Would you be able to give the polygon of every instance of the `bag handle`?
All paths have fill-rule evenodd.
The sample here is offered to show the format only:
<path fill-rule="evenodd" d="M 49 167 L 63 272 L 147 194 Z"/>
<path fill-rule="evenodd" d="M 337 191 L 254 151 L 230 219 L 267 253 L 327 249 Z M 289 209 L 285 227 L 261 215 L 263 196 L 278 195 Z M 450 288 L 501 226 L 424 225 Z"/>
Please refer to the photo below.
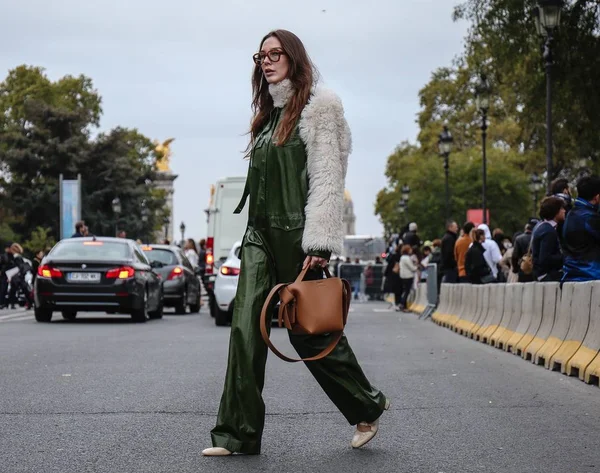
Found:
<path fill-rule="evenodd" d="M 343 331 L 335 332 L 336 335 L 324 350 L 318 354 L 314 356 L 306 358 L 291 358 L 281 353 L 273 344 L 270 339 L 267 329 L 267 313 L 272 300 L 278 292 L 286 287 L 291 283 L 282 283 L 275 286 L 270 292 L 262 307 L 260 318 L 260 330 L 263 340 L 271 351 L 278 357 L 287 362 L 316 361 L 324 358 L 332 352 L 343 336 Z M 344 324 L 346 323 L 350 302 L 349 294 L 351 293 L 350 285 L 348 281 L 342 280 L 344 287 Z M 280 306 L 278 317 L 279 321 L 279 326 L 281 327 L 284 319 L 283 312 L 286 308 L 285 303 Z M 297 278 L 295 282 L 302 282 L 309 268 L 304 268 Z M 332 277 L 327 267 L 324 268 L 325 273 L 328 278 Z M 286 322 L 286 329 L 292 328 Z M 269 317 L 269 324 L 271 322 Z"/>

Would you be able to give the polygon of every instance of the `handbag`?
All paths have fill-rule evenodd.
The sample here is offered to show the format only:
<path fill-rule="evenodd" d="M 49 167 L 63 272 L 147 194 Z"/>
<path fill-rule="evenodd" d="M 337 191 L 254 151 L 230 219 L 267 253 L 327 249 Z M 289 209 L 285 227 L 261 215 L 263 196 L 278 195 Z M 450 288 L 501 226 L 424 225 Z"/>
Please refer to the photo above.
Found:
<path fill-rule="evenodd" d="M 393 273 L 398 274 L 400 273 L 400 265 L 397 261 L 392 269 Z"/>
<path fill-rule="evenodd" d="M 350 284 L 347 280 L 331 276 L 328 268 L 324 268 L 326 278 L 315 280 L 303 281 L 309 269 L 305 268 L 298 276 L 294 282 L 279 284 L 272 289 L 263 305 L 260 320 L 260 329 L 263 340 L 275 355 L 287 362 L 315 361 L 323 358 L 330 354 L 337 345 L 343 334 L 343 330 L 346 324 L 351 300 L 351 289 Z M 290 358 L 278 351 L 271 341 L 267 329 L 267 323 L 271 324 L 271 317 L 266 317 L 272 302 L 275 296 L 279 296 L 280 302 L 278 313 L 278 327 L 284 326 L 294 334 L 304 334 L 315 335 L 332 334 L 333 338 L 327 347 L 320 353 L 312 357 L 301 359 Z"/>

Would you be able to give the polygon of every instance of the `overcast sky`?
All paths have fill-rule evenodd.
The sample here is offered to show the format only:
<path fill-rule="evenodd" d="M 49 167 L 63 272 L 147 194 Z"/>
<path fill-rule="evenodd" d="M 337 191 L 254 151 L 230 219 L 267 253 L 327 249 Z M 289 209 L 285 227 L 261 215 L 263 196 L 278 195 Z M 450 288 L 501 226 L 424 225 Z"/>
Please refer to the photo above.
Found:
<path fill-rule="evenodd" d="M 375 195 L 386 183 L 384 172 L 387 157 L 402 140 L 414 140 L 417 132 L 418 90 L 429 80 L 432 70 L 448 64 L 461 51 L 468 24 L 451 21 L 453 0 L 304 0 L 300 1 L 230 0 L 96 0 L 92 1 L 70 0 L 1 0 L 0 69 L 4 78 L 8 70 L 22 64 L 44 66 L 52 80 L 66 74 L 90 76 L 103 99 L 102 130 L 116 126 L 135 127 L 154 140 L 174 137 L 172 167 L 176 174 L 174 218 L 177 226 L 185 220 L 188 236 L 203 237 L 206 231 L 205 210 L 209 199 L 209 186 L 222 176 L 246 175 L 247 163 L 242 158 L 250 116 L 250 91 L 251 58 L 261 39 L 270 29 L 283 28 L 294 32 L 302 39 L 326 84 L 341 96 L 353 135 L 353 147 L 346 184 L 354 199 L 358 234 L 381 234 L 382 228 L 374 212 Z"/>

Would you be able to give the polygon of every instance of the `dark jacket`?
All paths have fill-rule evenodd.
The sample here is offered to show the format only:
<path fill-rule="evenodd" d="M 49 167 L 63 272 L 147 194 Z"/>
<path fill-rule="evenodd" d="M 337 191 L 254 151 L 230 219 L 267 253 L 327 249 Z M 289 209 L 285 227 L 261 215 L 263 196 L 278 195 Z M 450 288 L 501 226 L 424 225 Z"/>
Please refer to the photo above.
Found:
<path fill-rule="evenodd" d="M 511 259 L 511 265 L 513 273 L 519 273 L 520 267 L 520 261 L 523 256 L 527 254 L 530 244 L 532 236 L 532 232 L 527 232 L 518 236 L 515 240 L 513 253 Z"/>
<path fill-rule="evenodd" d="M 421 241 L 416 232 L 408 231 L 403 236 L 402 241 L 403 239 L 403 244 L 409 245 L 412 247 L 416 246 L 419 247 L 421 246 Z"/>
<path fill-rule="evenodd" d="M 76 232 L 70 237 L 73 238 L 78 238 L 83 237 L 85 236 L 81 233 L 77 231 L 78 232 Z"/>
<path fill-rule="evenodd" d="M 550 274 L 556 274 L 562 269 L 563 259 L 556 228 L 551 224 L 547 222 L 541 222 L 533 231 L 531 243 L 533 262 L 533 267 L 534 277 L 539 280 L 543 276 Z"/>
<path fill-rule="evenodd" d="M 443 272 L 445 271 L 457 269 L 457 263 L 455 259 L 454 252 L 455 245 L 458 237 L 457 234 L 449 231 L 446 231 L 441 243 L 441 249 L 442 259 L 441 263 Z"/>
<path fill-rule="evenodd" d="M 573 208 L 567 215 L 563 230 L 564 275 L 562 281 L 584 281 L 600 279 L 600 215 L 597 207 L 582 199 L 576 198 Z"/>
<path fill-rule="evenodd" d="M 467 252 L 465 262 L 465 267 L 467 276 L 472 284 L 482 284 L 481 278 L 491 274 L 491 270 L 484 257 L 485 248 L 483 246 L 480 242 L 474 242 Z"/>

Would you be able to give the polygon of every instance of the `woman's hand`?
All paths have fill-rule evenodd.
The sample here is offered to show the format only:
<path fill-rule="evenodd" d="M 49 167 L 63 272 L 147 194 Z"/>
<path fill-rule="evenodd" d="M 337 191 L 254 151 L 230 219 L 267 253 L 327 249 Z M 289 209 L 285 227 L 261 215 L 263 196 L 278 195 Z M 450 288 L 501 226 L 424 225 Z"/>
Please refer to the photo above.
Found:
<path fill-rule="evenodd" d="M 315 256 L 307 256 L 303 264 L 303 269 L 310 267 L 311 269 L 322 268 L 326 266 L 328 261 L 324 258 L 319 257 Z"/>

